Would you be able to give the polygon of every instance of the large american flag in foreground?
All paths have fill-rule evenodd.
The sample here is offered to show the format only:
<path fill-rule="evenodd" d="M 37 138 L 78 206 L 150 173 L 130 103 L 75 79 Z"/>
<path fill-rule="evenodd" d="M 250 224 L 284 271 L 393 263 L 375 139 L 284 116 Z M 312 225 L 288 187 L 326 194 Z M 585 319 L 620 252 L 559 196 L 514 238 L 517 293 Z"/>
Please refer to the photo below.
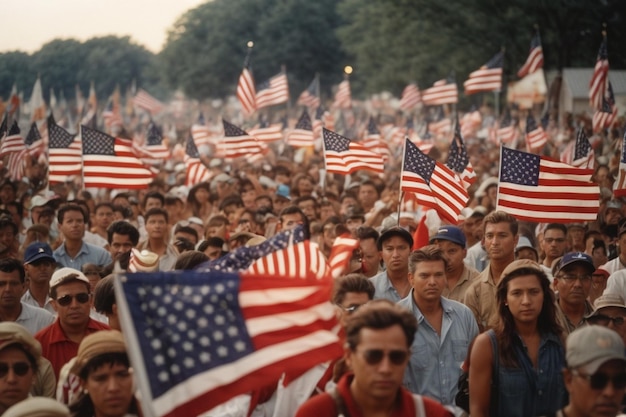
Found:
<path fill-rule="evenodd" d="M 81 135 L 83 143 L 83 175 L 85 187 L 125 189 L 137 189 L 146 188 L 152 181 L 155 174 L 144 165 L 134 154 L 131 141 L 113 137 L 104 133 L 81 125 Z"/>
<path fill-rule="evenodd" d="M 436 210 L 440 217 L 453 224 L 458 224 L 458 216 L 467 203 L 469 197 L 467 192 L 458 180 L 457 175 L 449 168 L 426 155 L 409 139 L 405 139 L 405 145 L 401 176 L 401 191 L 415 193 L 417 197 L 419 204 Z"/>
<path fill-rule="evenodd" d="M 324 128 L 323 135 L 325 166 L 328 173 L 336 173 L 346 175 L 359 170 L 368 170 L 380 173 L 384 172 L 384 165 L 382 156 L 370 151 L 361 144 L 353 142 L 349 139 L 329 130 Z"/>
<path fill-rule="evenodd" d="M 189 271 L 156 274 L 131 274 L 115 280 L 116 298 L 132 364 L 142 392 L 142 405 L 150 410 L 146 414 L 160 417 L 196 416 L 237 395 L 251 391 L 279 378 L 284 371 L 303 372 L 317 364 L 340 356 L 342 352 L 338 337 L 332 330 L 336 326 L 335 309 L 328 300 L 333 280 L 302 279 L 216 272 L 208 274 Z"/>
<path fill-rule="evenodd" d="M 48 178 L 49 184 L 64 183 L 69 177 L 82 174 L 82 144 L 80 136 L 73 135 L 57 125 L 51 114 L 48 119 L 49 145 Z"/>
<path fill-rule="evenodd" d="M 500 175 L 499 180 L 497 210 L 501 210 L 509 213 L 520 220 L 535 222 L 571 222 L 592 221 L 596 219 L 599 206 L 599 186 L 590 180 L 594 170 L 573 167 L 564 163 L 536 155 L 503 147 L 501 147 Z"/>

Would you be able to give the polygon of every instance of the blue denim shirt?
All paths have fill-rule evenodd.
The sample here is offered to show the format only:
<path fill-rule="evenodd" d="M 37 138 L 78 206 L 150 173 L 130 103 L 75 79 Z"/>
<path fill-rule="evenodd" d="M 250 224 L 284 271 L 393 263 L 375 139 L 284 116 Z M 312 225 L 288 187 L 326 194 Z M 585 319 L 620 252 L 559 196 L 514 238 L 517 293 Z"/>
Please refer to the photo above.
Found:
<path fill-rule="evenodd" d="M 498 416 L 523 417 L 543 415 L 556 411 L 567 404 L 567 396 L 561 372 L 565 365 L 564 349 L 561 341 L 554 333 L 541 336 L 537 368 L 533 368 L 522 341 L 520 337 L 516 340 L 517 348 L 517 356 L 521 366 L 517 368 L 507 368 L 499 365 L 497 387 L 498 385 Z"/>
<path fill-rule="evenodd" d="M 386 270 L 368 279 L 373 283 L 375 290 L 374 299 L 386 299 L 391 301 L 395 303 L 399 302 L 402 298 L 390 281 Z"/>
<path fill-rule="evenodd" d="M 75 258 L 71 258 L 65 251 L 65 244 L 63 244 L 56 249 L 53 253 L 55 260 L 63 266 L 75 269 L 80 271 L 83 265 L 87 263 L 92 263 L 99 266 L 105 266 L 111 263 L 112 260 L 109 252 L 102 248 L 83 242 L 80 250 Z"/>
<path fill-rule="evenodd" d="M 410 391 L 433 398 L 445 405 L 454 405 L 454 399 L 458 390 L 457 383 L 461 372 L 461 364 L 465 360 L 469 344 L 478 334 L 479 330 L 473 314 L 466 306 L 458 302 L 441 297 L 441 303 L 443 310 L 441 337 L 424 317 L 413 299 L 413 289 L 410 294 L 397 304 L 410 310 L 418 320 L 418 328 L 412 348 L 412 354 L 404 376 L 403 384 Z"/>

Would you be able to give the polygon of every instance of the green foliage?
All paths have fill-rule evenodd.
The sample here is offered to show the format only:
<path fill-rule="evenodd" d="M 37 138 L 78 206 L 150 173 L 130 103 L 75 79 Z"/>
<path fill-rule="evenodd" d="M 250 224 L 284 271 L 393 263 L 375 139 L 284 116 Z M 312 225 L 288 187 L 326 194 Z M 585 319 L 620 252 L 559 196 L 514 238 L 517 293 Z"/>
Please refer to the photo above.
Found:
<path fill-rule="evenodd" d="M 0 54 L 0 96 L 6 101 L 9 97 L 14 82 L 20 90 L 27 86 L 30 89 L 35 80 L 36 73 L 30 64 L 30 56 L 25 53 L 16 51 Z"/>

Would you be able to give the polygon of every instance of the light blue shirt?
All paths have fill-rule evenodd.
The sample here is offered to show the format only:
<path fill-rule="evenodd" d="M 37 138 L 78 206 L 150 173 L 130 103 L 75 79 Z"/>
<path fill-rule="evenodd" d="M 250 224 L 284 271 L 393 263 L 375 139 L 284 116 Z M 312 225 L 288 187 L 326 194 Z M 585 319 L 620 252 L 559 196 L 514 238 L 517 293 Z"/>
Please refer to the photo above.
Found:
<path fill-rule="evenodd" d="M 461 366 L 466 357 L 469 344 L 479 332 L 476 321 L 471 311 L 463 304 L 441 297 L 441 303 L 443 310 L 441 336 L 439 336 L 420 311 L 413 298 L 413 289 L 408 296 L 400 301 L 399 305 L 411 311 L 418 321 L 418 329 L 411 349 L 412 353 L 410 360 L 404 375 L 403 383 L 407 389 L 414 393 L 423 395 L 433 398 L 445 405 L 454 405 L 454 398 L 458 391 L 457 384 L 461 371 Z"/>
<path fill-rule="evenodd" d="M 54 315 L 44 309 L 39 307 L 35 307 L 23 302 L 21 302 L 22 309 L 20 315 L 15 321 L 16 323 L 21 325 L 26 328 L 31 335 L 35 335 L 37 332 L 53 323 L 55 319 Z"/>
<path fill-rule="evenodd" d="M 391 301 L 395 303 L 399 302 L 402 298 L 395 288 L 392 284 L 387 274 L 387 270 L 380 273 L 368 279 L 371 281 L 374 286 L 375 290 L 374 299 L 386 299 Z"/>
<path fill-rule="evenodd" d="M 71 258 L 65 251 L 65 244 L 63 244 L 56 249 L 53 253 L 55 260 L 63 266 L 75 269 L 80 271 L 83 265 L 87 263 L 92 263 L 98 266 L 105 266 L 111 263 L 112 260 L 109 252 L 102 248 L 83 242 L 80 250 L 75 258 Z"/>

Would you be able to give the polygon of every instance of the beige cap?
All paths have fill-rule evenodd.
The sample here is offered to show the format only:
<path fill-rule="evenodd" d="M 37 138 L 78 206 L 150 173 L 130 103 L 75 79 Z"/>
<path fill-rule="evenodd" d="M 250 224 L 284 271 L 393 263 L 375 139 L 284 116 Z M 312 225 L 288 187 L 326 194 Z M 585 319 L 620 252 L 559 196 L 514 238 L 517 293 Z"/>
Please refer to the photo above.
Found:
<path fill-rule="evenodd" d="M 41 357 L 42 351 L 40 343 L 22 326 L 14 322 L 4 321 L 6 322 L 0 322 L 0 351 L 12 345 L 20 345 L 30 353 L 38 363 Z"/>
<path fill-rule="evenodd" d="M 29 397 L 6 410 L 4 414 L 1 415 L 4 417 L 70 417 L 70 410 L 63 404 L 50 398 L 44 397 Z"/>
<path fill-rule="evenodd" d="M 626 310 L 626 304 L 622 296 L 618 294 L 612 293 L 608 293 L 600 296 L 594 302 L 594 311 L 585 318 L 587 318 L 598 315 L 600 310 L 603 308 L 612 307 L 622 308 L 622 309 Z"/>
<path fill-rule="evenodd" d="M 88 278 L 80 271 L 69 267 L 64 267 L 54 272 L 50 280 L 50 289 L 57 287 L 59 285 L 69 281 L 76 280 L 82 281 L 90 285 Z"/>
<path fill-rule="evenodd" d="M 150 251 L 146 250 L 139 251 L 135 248 L 131 249 L 131 254 L 128 269 L 129 272 L 155 272 L 158 270 L 159 262 L 159 255 Z"/>
<path fill-rule="evenodd" d="M 614 331 L 605 327 L 593 325 L 578 328 L 567 337 L 566 344 L 566 360 L 568 367 L 573 368 L 584 366 L 586 370 L 589 374 L 594 374 L 605 362 L 616 359 L 621 360 L 626 366 L 626 359 L 624 343 L 619 335 Z"/>
<path fill-rule="evenodd" d="M 70 371 L 76 375 L 80 375 L 81 371 L 88 362 L 95 357 L 107 353 L 126 353 L 126 346 L 121 333 L 117 330 L 101 330 L 85 337 L 80 344 L 78 350 L 75 362 Z"/>

